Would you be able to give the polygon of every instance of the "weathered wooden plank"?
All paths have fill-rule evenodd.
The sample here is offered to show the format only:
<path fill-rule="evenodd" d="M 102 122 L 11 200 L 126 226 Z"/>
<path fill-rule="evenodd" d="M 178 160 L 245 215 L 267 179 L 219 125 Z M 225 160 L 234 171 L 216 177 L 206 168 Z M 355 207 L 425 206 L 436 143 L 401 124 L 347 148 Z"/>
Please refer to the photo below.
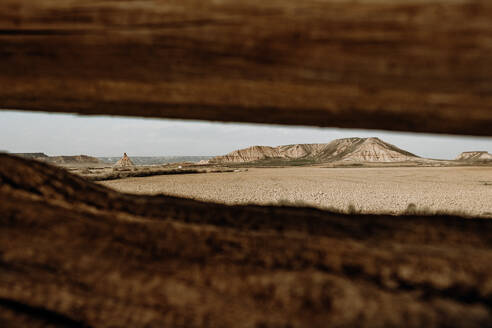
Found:
<path fill-rule="evenodd" d="M 396 1 L 236 0 L 94 1 L 54 0 L 1 0 L 0 5 L 0 108 L 102 114 L 345 127 L 492 136 L 492 4 L 488 1 L 457 0 L 437 1 L 404 0 Z"/>
<path fill-rule="evenodd" d="M 344 215 L 306 208 L 246 206 L 229 206 L 173 197 L 122 194 L 84 180 L 61 169 L 43 163 L 0 154 L 0 321 L 3 327 L 352 327 L 489 327 L 492 320 L 492 221 L 445 216 L 403 217 L 380 215 Z"/>

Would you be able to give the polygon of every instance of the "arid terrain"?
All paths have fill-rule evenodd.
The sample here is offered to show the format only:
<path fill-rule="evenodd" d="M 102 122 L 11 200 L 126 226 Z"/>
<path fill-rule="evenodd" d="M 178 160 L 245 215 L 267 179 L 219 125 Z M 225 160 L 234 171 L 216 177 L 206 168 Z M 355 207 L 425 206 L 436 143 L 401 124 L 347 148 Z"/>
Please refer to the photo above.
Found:
<path fill-rule="evenodd" d="M 485 151 L 464 152 L 454 160 L 439 160 L 422 158 L 378 138 L 354 138 L 334 139 L 330 143 L 314 144 L 296 144 L 273 147 L 265 146 L 254 146 L 212 158 L 202 166 L 173 169 L 169 166 L 161 168 L 154 167 L 147 173 L 130 163 L 135 173 L 126 175 L 112 172 L 76 171 L 90 180 L 114 180 L 102 183 L 121 192 L 141 194 L 164 194 L 229 204 L 264 204 L 310 206 L 345 213 L 386 214 L 402 214 L 409 212 L 458 214 L 473 217 L 492 217 L 492 162 L 487 158 L 492 156 Z M 199 176 L 179 173 L 204 173 Z M 127 179 L 116 181 L 120 176 Z M 125 157 L 119 161 L 130 160 Z"/>
<path fill-rule="evenodd" d="M 210 163 L 220 163 L 224 164 L 253 162 L 275 160 L 279 160 L 287 162 L 298 161 L 302 161 L 310 163 L 345 162 L 418 162 L 423 163 L 432 162 L 432 160 L 424 159 L 375 137 L 367 138 L 349 138 L 335 139 L 328 143 L 316 144 L 296 144 L 273 147 L 265 146 L 254 146 L 247 148 L 237 150 L 225 155 L 215 157 L 209 160 Z"/>
<path fill-rule="evenodd" d="M 492 327 L 492 220 L 481 217 L 490 201 L 490 154 L 474 147 L 449 164 L 467 169 L 417 170 L 366 168 L 338 178 L 337 185 L 348 185 L 345 191 L 329 185 L 323 178 L 327 172 L 346 172 L 326 167 L 338 160 L 350 166 L 363 166 L 360 161 L 410 166 L 444 166 L 448 163 L 423 159 L 375 140 L 354 140 L 336 147 L 317 145 L 261 148 L 230 153 L 217 162 L 238 172 L 215 174 L 213 180 L 224 179 L 224 188 L 233 189 L 234 183 L 225 181 L 249 175 L 248 194 L 282 195 L 273 201 L 284 205 L 282 191 L 310 193 L 298 185 L 285 185 L 285 178 L 254 168 L 258 159 L 273 167 L 288 161 L 301 168 L 276 168 L 276 172 L 292 172 L 289 179 L 342 199 L 341 207 L 364 191 L 382 204 L 415 202 L 404 215 L 360 214 L 355 203 L 349 213 L 297 206 L 227 205 L 165 195 L 126 194 L 88 180 L 88 175 L 112 175 L 136 189 L 128 175 L 134 168 L 119 171 L 100 163 L 83 164 L 63 157 L 50 163 L 0 153 L 0 327 L 215 328 L 436 327 Z M 400 1 L 238 0 L 109 1 L 1 0 L 0 11 L 0 110 L 12 109 L 100 115 L 111 115 L 420 132 L 492 137 L 492 46 L 492 3 L 486 0 L 440 1 L 405 0 Z M 454 210 L 453 201 L 477 210 L 475 217 L 418 211 L 418 197 L 399 200 L 396 195 L 431 195 L 435 201 L 448 199 L 447 210 Z M 191 182 L 202 175 L 142 178 L 137 182 L 162 180 L 161 185 L 201 189 Z M 113 131 L 110 124 L 92 128 L 112 132 L 120 145 L 143 136 L 129 130 Z M 38 138 L 23 122 L 9 127 L 25 132 L 25 138 Z M 56 126 L 51 133 L 55 142 L 64 142 Z M 381 172 L 370 179 L 357 172 Z M 144 142 L 158 144 L 157 138 L 153 136 Z M 215 187 L 205 172 L 204 181 Z"/>
<path fill-rule="evenodd" d="M 491 303 L 492 299 L 492 221 L 441 215 L 390 216 L 353 214 L 347 215 L 307 208 L 260 206 L 228 206 L 166 196 L 131 195 L 116 192 L 46 163 L 0 154 L 0 212 L 3 226 L 0 232 L 0 326 L 7 327 L 340 327 L 488 327 L 492 321 Z M 236 177 L 270 171 L 252 170 L 229 175 Z M 227 177 L 227 173 L 219 173 L 214 178 Z M 299 172 L 289 168 L 278 172 Z"/>
<path fill-rule="evenodd" d="M 449 213 L 457 212 L 475 216 L 492 217 L 492 167 L 398 167 L 376 168 L 335 168 L 313 167 L 286 167 L 284 168 L 257 168 L 241 169 L 236 172 L 215 174 L 183 175 L 172 175 L 125 179 L 101 182 L 104 185 L 123 192 L 142 194 L 157 194 L 162 193 L 202 200 L 215 201 L 228 204 L 287 204 L 311 206 L 345 211 L 350 209 L 366 213 L 384 213 L 395 214 L 405 212 L 410 204 L 415 204 L 418 210 L 429 212 L 441 211 Z"/>

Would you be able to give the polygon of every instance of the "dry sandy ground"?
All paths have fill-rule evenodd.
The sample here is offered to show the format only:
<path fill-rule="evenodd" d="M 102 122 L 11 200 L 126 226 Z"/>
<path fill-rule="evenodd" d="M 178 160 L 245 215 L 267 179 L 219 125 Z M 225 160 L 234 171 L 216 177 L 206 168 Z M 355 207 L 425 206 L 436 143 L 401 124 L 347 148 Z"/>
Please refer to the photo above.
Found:
<path fill-rule="evenodd" d="M 122 194 L 88 181 L 59 168 L 39 162 L 0 153 L 0 327 L 73 327 L 77 328 L 96 327 L 194 327 L 198 328 L 259 327 L 267 328 L 382 327 L 464 327 L 491 327 L 492 315 L 492 220 L 463 219 L 451 216 L 425 216 L 345 215 L 307 208 L 243 206 L 228 206 L 173 197 Z M 261 181 L 273 184 L 274 172 L 295 176 L 303 170 L 272 170 L 258 170 L 230 175 L 218 173 L 214 179 L 243 179 L 261 185 Z M 304 177 L 315 184 L 319 177 L 314 172 L 337 172 L 309 169 L 311 176 Z"/>
<path fill-rule="evenodd" d="M 243 204 L 250 203 L 265 204 L 289 202 L 325 208 L 333 207 L 344 211 L 351 205 L 364 213 L 396 213 L 405 211 L 410 203 L 416 204 L 418 209 L 452 212 L 458 211 L 473 215 L 492 217 L 492 167 L 422 168 L 331 168 L 309 167 L 290 167 L 288 168 L 256 168 L 245 171 L 231 173 L 143 177 L 101 182 L 105 185 L 120 191 L 131 193 L 152 194 L 162 193 L 204 200 L 210 200 L 230 204 Z"/>

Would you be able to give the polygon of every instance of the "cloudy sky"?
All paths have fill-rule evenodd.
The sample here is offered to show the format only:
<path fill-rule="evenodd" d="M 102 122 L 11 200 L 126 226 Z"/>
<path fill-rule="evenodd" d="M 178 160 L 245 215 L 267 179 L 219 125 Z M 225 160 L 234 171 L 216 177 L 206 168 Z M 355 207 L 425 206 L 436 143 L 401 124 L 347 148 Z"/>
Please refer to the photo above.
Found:
<path fill-rule="evenodd" d="M 454 136 L 388 132 L 376 130 L 364 130 L 281 126 L 244 124 L 231 124 L 195 121 L 109 117 L 105 116 L 91 117 L 66 114 L 55 114 L 6 111 L 0 111 L 0 151 L 17 152 L 43 152 L 49 155 L 68 155 L 85 154 L 93 156 L 119 156 L 125 151 L 131 156 L 204 155 L 221 155 L 237 149 L 255 145 L 267 145 L 272 146 L 297 143 L 326 143 L 337 138 L 374 136 L 423 157 L 450 159 L 456 157 L 461 151 L 480 150 L 492 151 L 492 138 L 481 138 Z"/>

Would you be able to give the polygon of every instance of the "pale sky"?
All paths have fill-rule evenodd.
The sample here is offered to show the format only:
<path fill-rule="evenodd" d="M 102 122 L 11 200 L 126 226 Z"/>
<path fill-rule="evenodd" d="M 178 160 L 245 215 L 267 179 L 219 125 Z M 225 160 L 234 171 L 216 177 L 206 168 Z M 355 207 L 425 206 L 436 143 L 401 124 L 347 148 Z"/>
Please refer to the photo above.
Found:
<path fill-rule="evenodd" d="M 128 118 L 103 116 L 81 116 L 69 114 L 59 114 L 4 111 L 0 111 L 0 151 L 17 152 L 43 152 L 49 155 L 73 155 L 84 154 L 92 156 L 119 156 L 125 151 L 130 156 L 152 156 L 221 155 L 234 150 L 255 145 L 264 145 L 273 146 L 300 143 L 327 143 L 337 138 L 358 137 L 376 137 L 420 156 L 432 158 L 451 159 L 463 151 L 484 150 L 492 153 L 492 138 L 486 138 L 391 132 L 376 130 L 365 130 L 326 128 L 298 127 L 271 125 L 219 123 L 212 122 L 156 119 Z"/>

